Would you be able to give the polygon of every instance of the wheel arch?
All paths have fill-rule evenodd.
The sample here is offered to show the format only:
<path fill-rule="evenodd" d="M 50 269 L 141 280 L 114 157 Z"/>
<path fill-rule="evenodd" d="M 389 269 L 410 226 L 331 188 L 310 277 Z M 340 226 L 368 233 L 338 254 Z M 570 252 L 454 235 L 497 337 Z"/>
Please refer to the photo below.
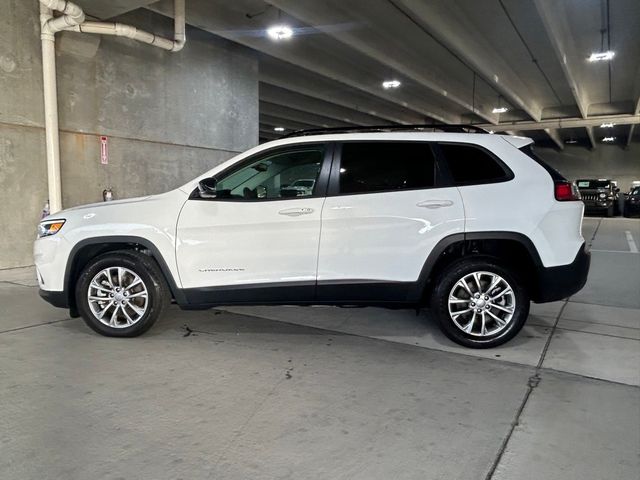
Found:
<path fill-rule="evenodd" d="M 133 236 L 108 236 L 104 237 L 96 237 L 84 239 L 76 244 L 70 252 L 65 270 L 64 287 L 72 314 L 77 312 L 75 297 L 75 283 L 80 273 L 91 259 L 108 252 L 120 250 L 133 250 L 144 253 L 154 259 L 158 265 L 169 287 L 172 297 L 179 303 L 184 303 L 181 292 L 160 250 L 149 240 L 141 237 Z"/>
<path fill-rule="evenodd" d="M 481 255 L 493 257 L 503 262 L 514 270 L 524 282 L 532 299 L 536 301 L 539 295 L 538 288 L 538 276 L 543 265 L 537 249 L 531 240 L 523 234 L 517 232 L 499 231 L 489 231 L 454 234 L 440 240 L 429 254 L 421 270 L 415 294 L 422 305 L 431 293 L 435 281 L 443 270 L 455 261 L 470 255 Z"/>

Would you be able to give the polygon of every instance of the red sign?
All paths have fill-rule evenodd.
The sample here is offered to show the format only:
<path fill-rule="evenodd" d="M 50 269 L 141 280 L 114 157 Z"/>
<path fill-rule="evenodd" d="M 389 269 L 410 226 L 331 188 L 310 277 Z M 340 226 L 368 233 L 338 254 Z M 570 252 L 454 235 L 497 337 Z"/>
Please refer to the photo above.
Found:
<path fill-rule="evenodd" d="M 108 149 L 107 140 L 108 140 L 106 136 L 101 136 L 100 139 L 100 156 L 101 164 L 106 165 L 108 164 Z"/>

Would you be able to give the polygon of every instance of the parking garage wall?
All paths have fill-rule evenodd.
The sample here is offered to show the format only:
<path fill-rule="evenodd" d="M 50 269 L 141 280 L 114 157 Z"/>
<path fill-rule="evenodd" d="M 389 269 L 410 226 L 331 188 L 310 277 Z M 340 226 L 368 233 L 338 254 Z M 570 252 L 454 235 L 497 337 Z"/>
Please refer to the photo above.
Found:
<path fill-rule="evenodd" d="M 551 148 L 540 148 L 536 149 L 539 155 L 571 181 L 581 178 L 606 178 L 617 180 L 622 191 L 627 192 L 632 181 L 640 179 L 640 143 L 632 142 L 627 150 L 615 145 L 598 145 L 594 150 L 589 150 L 583 147 L 567 145 L 561 152 Z"/>
<path fill-rule="evenodd" d="M 163 192 L 176 187 L 258 142 L 258 63 L 252 51 L 197 29 L 187 28 L 188 41 L 183 51 L 171 53 L 127 39 L 68 33 L 59 34 L 57 40 L 57 72 L 59 101 L 63 207 L 101 201 L 103 188 L 112 188 L 116 199 Z M 31 250 L 36 225 L 47 197 L 46 167 L 38 6 L 37 1 L 8 0 L 8 8 L 0 19 L 0 223 L 3 227 L 0 243 L 0 269 L 32 264 Z M 121 16 L 117 20 L 171 36 L 172 20 L 145 9 Z M 100 157 L 100 136 L 108 136 L 108 164 L 102 164 Z"/>

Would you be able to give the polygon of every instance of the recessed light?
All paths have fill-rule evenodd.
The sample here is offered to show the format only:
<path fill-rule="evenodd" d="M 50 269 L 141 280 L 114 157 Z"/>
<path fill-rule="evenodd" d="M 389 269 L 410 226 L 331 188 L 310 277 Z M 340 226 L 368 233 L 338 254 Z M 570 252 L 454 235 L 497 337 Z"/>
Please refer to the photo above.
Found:
<path fill-rule="evenodd" d="M 574 139 L 570 139 L 565 141 L 566 144 L 574 144 L 578 143 L 578 141 Z"/>
<path fill-rule="evenodd" d="M 615 139 L 616 137 L 611 136 L 609 137 L 605 137 L 601 140 L 604 142 L 611 142 L 615 141 Z"/>
<path fill-rule="evenodd" d="M 593 62 L 604 61 L 608 61 L 612 59 L 615 55 L 615 52 L 611 51 L 607 51 L 605 52 L 594 52 L 588 57 L 588 61 Z"/>
<path fill-rule="evenodd" d="M 613 123 L 602 123 L 600 126 L 600 128 L 613 128 L 615 124 Z"/>
<path fill-rule="evenodd" d="M 284 127 L 274 127 L 274 131 L 278 132 L 282 132 L 286 130 L 285 129 Z"/>
<path fill-rule="evenodd" d="M 495 107 L 497 108 L 493 108 L 492 113 L 504 113 L 508 111 L 508 108 L 506 107 Z"/>
<path fill-rule="evenodd" d="M 389 81 L 384 81 L 382 84 L 383 88 L 387 89 L 398 88 L 401 84 L 402 83 L 398 80 L 387 80 Z"/>
<path fill-rule="evenodd" d="M 267 29 L 267 33 L 270 38 L 277 41 L 291 38 L 293 35 L 293 29 L 286 25 L 276 25 Z"/>

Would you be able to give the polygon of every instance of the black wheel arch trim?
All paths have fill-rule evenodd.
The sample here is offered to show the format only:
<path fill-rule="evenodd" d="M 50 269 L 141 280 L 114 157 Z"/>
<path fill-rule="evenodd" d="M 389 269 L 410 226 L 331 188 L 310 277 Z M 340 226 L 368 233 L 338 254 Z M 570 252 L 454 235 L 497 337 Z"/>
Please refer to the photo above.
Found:
<path fill-rule="evenodd" d="M 94 237 L 83 239 L 73 246 L 67 260 L 64 278 L 64 291 L 68 300 L 69 307 L 75 305 L 75 301 L 72 297 L 75 289 L 71 286 L 72 275 L 76 269 L 75 263 L 79 252 L 84 248 L 91 245 L 128 244 L 139 245 L 151 252 L 151 256 L 156 260 L 173 296 L 177 303 L 182 304 L 187 303 L 182 290 L 178 286 L 163 256 L 160 251 L 153 242 L 143 237 L 124 235 L 114 235 L 110 236 Z"/>

